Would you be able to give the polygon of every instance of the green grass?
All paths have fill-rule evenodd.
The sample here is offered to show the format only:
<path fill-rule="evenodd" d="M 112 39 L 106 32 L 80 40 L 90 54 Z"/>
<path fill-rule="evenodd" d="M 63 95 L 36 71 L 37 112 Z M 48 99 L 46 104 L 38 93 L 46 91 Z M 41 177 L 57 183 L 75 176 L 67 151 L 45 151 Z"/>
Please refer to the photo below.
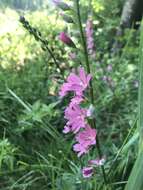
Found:
<path fill-rule="evenodd" d="M 143 169 L 142 171 L 143 165 L 143 22 L 142 20 L 141 29 L 140 46 L 140 52 L 139 50 L 140 58 L 139 69 L 140 73 L 139 82 L 140 83 L 139 88 L 139 93 L 138 110 L 139 120 L 138 124 L 139 140 L 138 155 L 132 171 L 131 173 L 127 184 L 125 190 L 135 190 L 133 189 L 142 190 L 143 188 Z"/>

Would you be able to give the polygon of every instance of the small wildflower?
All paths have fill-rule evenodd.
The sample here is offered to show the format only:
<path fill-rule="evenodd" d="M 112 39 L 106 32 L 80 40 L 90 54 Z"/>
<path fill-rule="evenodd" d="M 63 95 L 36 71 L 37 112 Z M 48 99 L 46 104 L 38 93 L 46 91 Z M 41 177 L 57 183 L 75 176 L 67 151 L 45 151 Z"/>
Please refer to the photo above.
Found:
<path fill-rule="evenodd" d="M 66 96 L 69 91 L 71 91 L 71 85 L 68 83 L 64 83 L 61 87 L 59 94 L 61 98 L 62 97 Z"/>
<path fill-rule="evenodd" d="M 84 154 L 87 153 L 91 146 L 92 145 L 96 144 L 96 130 L 91 128 L 89 125 L 86 125 L 86 127 L 83 131 L 79 132 L 76 136 L 76 140 L 78 143 L 74 145 L 74 151 L 78 152 L 78 157 L 79 157 Z"/>
<path fill-rule="evenodd" d="M 99 166 L 104 165 L 105 161 L 105 159 L 103 158 L 101 159 L 89 160 L 88 164 L 89 163 L 91 165 L 95 165 Z"/>
<path fill-rule="evenodd" d="M 80 67 L 79 70 L 79 75 L 77 75 L 74 73 L 72 73 L 68 76 L 67 81 L 67 82 L 62 85 L 60 91 L 61 92 L 59 93 L 61 97 L 62 95 L 62 97 L 66 95 L 67 93 L 71 91 L 76 92 L 74 93 L 78 96 L 82 96 L 83 91 L 89 86 L 89 83 L 91 79 L 91 75 L 89 73 L 87 76 L 83 68 Z"/>
<path fill-rule="evenodd" d="M 65 126 L 63 130 L 63 134 L 64 132 L 66 134 L 70 132 L 71 130 L 70 126 Z"/>
<path fill-rule="evenodd" d="M 82 96 L 76 96 L 72 98 L 70 102 L 70 106 L 72 106 L 76 104 L 78 105 L 85 100 L 83 98 Z"/>
<path fill-rule="evenodd" d="M 93 55 L 95 58 L 95 46 L 94 42 L 93 33 L 94 32 L 93 29 L 93 24 L 92 20 L 87 20 L 86 27 L 86 32 L 87 44 L 87 48 L 89 52 L 89 54 Z"/>
<path fill-rule="evenodd" d="M 81 144 L 92 145 L 96 144 L 96 130 L 91 128 L 89 125 L 86 125 L 86 126 L 85 130 L 84 130 L 80 132 L 76 135 L 76 141 L 77 141 Z"/>
<path fill-rule="evenodd" d="M 65 127 L 64 128 L 64 132 L 71 132 L 69 131 L 76 133 L 82 128 L 85 128 L 86 122 L 85 123 L 85 118 L 87 114 L 87 110 L 82 108 L 80 108 L 80 106 L 76 104 L 73 104 L 73 105 L 66 108 L 65 113 L 65 119 L 69 120 L 68 121 Z"/>
<path fill-rule="evenodd" d="M 84 167 L 82 170 L 83 177 L 86 178 L 90 178 L 93 174 L 93 167 Z"/>
<path fill-rule="evenodd" d="M 88 153 L 88 149 L 89 147 L 84 144 L 85 145 L 81 144 L 76 144 L 73 146 L 73 150 L 76 152 L 78 152 L 78 157 L 79 157 L 84 154 Z"/>

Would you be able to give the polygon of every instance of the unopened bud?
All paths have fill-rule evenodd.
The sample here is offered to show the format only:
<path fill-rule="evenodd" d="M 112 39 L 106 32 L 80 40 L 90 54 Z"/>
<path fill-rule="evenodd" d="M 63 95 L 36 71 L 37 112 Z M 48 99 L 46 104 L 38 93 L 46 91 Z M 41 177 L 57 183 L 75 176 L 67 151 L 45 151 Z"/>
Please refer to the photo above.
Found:
<path fill-rule="evenodd" d="M 62 42 L 71 47 L 76 48 L 75 44 L 74 43 L 68 35 L 67 37 L 67 34 L 63 32 L 61 32 L 59 36 L 59 38 Z"/>

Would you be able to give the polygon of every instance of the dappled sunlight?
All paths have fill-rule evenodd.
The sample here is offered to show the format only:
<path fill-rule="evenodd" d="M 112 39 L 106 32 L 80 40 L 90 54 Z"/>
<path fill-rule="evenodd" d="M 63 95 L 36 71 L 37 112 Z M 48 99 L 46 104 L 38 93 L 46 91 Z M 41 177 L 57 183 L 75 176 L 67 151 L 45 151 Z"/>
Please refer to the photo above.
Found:
<path fill-rule="evenodd" d="M 7 8 L 4 12 L 5 13 L 0 12 L 0 25 L 1 29 L 0 32 L 0 36 L 3 36 L 7 33 L 12 33 L 16 32 L 16 31 L 18 27 L 18 14 L 14 11 L 12 10 Z"/>
<path fill-rule="evenodd" d="M 14 10 L 8 8 L 3 11 L 0 12 L 0 28 L 1 26 L 0 34 L 0 45 L 1 43 L 0 49 L 1 61 L 0 65 L 4 68 L 11 67 L 15 68 L 14 67 L 18 69 L 26 63 L 33 59 L 35 59 L 38 55 L 42 53 L 42 51 L 38 43 L 30 36 L 28 34 L 22 27 L 22 26 L 19 21 L 19 14 Z M 49 14 L 46 10 L 44 11 L 35 11 L 30 14 L 25 12 L 26 17 L 34 26 L 38 28 L 40 27 L 43 34 L 48 40 L 51 38 L 55 37 L 55 29 L 58 33 L 63 28 L 65 24 L 64 23 L 58 15 L 54 14 Z M 43 29 L 46 28 L 46 30 Z M 34 47 L 34 49 L 31 48 Z"/>

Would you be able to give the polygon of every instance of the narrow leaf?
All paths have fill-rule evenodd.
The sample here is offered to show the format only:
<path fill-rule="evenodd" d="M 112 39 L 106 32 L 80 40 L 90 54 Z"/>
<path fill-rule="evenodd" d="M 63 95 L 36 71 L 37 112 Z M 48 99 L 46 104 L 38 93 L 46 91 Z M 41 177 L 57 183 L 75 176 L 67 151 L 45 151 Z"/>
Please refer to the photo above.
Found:
<path fill-rule="evenodd" d="M 125 190 L 143 190 L 143 22 L 142 20 L 141 29 L 140 47 L 140 52 L 139 50 L 140 55 L 139 70 L 140 74 L 139 81 L 139 93 L 138 110 L 139 120 L 138 124 L 139 124 L 138 128 L 139 134 L 139 153 L 136 161 L 129 177 L 128 183 L 127 184 L 125 188 Z"/>

